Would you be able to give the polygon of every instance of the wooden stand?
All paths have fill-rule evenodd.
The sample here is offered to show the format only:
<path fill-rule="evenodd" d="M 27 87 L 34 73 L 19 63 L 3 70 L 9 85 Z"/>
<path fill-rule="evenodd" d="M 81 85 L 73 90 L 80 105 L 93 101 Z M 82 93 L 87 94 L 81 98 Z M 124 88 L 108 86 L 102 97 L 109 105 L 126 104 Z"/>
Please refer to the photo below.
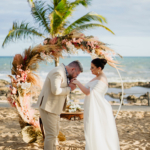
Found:
<path fill-rule="evenodd" d="M 65 118 L 69 120 L 71 120 L 71 118 L 75 118 L 73 119 L 78 118 L 80 120 L 84 119 L 83 118 L 83 112 L 63 112 L 62 114 L 61 112 L 60 118 Z"/>

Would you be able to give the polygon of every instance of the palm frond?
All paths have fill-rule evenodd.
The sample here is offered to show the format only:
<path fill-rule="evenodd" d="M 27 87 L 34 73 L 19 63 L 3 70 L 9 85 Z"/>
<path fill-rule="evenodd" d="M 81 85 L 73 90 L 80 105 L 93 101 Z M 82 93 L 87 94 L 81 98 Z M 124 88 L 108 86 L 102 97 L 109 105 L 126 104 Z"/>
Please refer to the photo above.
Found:
<path fill-rule="evenodd" d="M 50 28 L 51 28 L 50 32 L 53 37 L 53 32 L 54 30 L 53 25 L 54 27 L 53 23 L 54 25 L 54 10 L 49 16 L 50 22 L 51 20 L 50 24 Z"/>
<path fill-rule="evenodd" d="M 88 23 L 92 21 L 97 21 L 101 23 L 105 22 L 106 24 L 106 19 L 102 16 L 98 14 L 94 13 L 90 13 L 92 12 L 88 13 L 77 20 L 70 25 L 65 29 L 64 33 L 69 33 L 67 32 L 74 28 L 78 27 L 80 25 L 85 25 L 83 24 Z"/>
<path fill-rule="evenodd" d="M 50 13 L 50 9 L 49 8 L 45 6 L 45 2 L 37 1 L 34 3 L 34 7 L 32 7 L 31 12 L 34 19 L 37 24 L 38 22 L 40 27 L 42 26 L 48 34 L 50 31 L 49 23 L 48 18 L 48 14 Z"/>
<path fill-rule="evenodd" d="M 82 5 L 85 7 L 86 7 L 91 4 L 91 0 L 76 0 L 73 2 L 69 4 L 74 7 L 75 7 L 81 4 Z"/>
<path fill-rule="evenodd" d="M 77 6 L 81 4 L 82 5 L 86 7 L 86 6 L 90 5 L 91 0 L 75 0 L 74 2 L 70 3 L 69 2 L 65 0 L 61 0 L 57 7 L 56 8 L 55 10 L 56 14 L 60 17 L 55 16 L 55 23 L 56 21 L 55 28 L 55 35 L 56 33 L 62 35 L 62 32 L 69 22 L 67 19 L 71 16 Z"/>
<path fill-rule="evenodd" d="M 51 21 L 50 25 L 51 29 L 51 34 L 53 35 L 57 33 L 58 31 L 59 29 L 60 31 L 60 25 L 62 24 L 62 20 L 64 17 L 67 11 L 68 6 L 67 8 L 68 2 L 65 0 L 61 0 L 58 4 L 54 9 L 52 13 L 49 15 L 49 17 Z"/>
<path fill-rule="evenodd" d="M 82 31 L 88 29 L 99 27 L 101 27 L 105 29 L 113 34 L 115 33 L 112 31 L 107 27 L 101 24 L 97 24 L 91 23 L 90 24 L 86 24 L 79 26 L 75 28 L 73 28 L 70 30 L 69 30 L 67 34 L 75 30 L 76 31 Z"/>
<path fill-rule="evenodd" d="M 11 41 L 16 41 L 18 39 L 26 38 L 30 38 L 31 40 L 31 36 L 42 37 L 46 38 L 42 35 L 42 34 L 38 32 L 36 28 L 32 27 L 29 27 L 29 23 L 24 23 L 23 21 L 20 25 L 18 24 L 16 23 L 18 22 L 14 22 L 13 25 L 12 30 L 11 28 L 8 34 L 4 40 L 2 46 L 3 47 L 8 43 Z"/>
<path fill-rule="evenodd" d="M 61 0 L 53 0 L 54 8 L 59 4 Z"/>
<path fill-rule="evenodd" d="M 31 5 L 29 6 L 34 7 L 34 3 L 33 0 L 27 0 L 27 2 Z"/>
<path fill-rule="evenodd" d="M 47 6 L 51 13 L 54 9 L 54 7 L 52 7 L 52 6 L 48 4 Z"/>

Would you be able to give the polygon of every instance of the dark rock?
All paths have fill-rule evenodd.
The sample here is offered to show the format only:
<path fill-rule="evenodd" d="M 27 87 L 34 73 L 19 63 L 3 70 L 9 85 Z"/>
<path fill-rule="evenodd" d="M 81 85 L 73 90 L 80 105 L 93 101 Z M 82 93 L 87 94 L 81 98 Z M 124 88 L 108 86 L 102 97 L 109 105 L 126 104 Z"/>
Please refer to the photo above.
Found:
<path fill-rule="evenodd" d="M 135 86 L 138 86 L 150 88 L 150 82 L 125 82 L 123 83 L 124 89 L 128 89 Z M 121 83 L 111 82 L 113 83 L 109 83 L 109 88 L 121 88 Z"/>
<path fill-rule="evenodd" d="M 127 97 L 127 100 L 137 100 L 139 98 L 133 95 L 131 95 Z"/>
<path fill-rule="evenodd" d="M 113 98 L 120 99 L 120 97 L 122 94 L 122 92 L 116 93 L 112 93 L 114 92 L 110 93 L 106 93 L 106 95 L 108 95 Z M 124 94 L 125 96 L 125 93 Z"/>
<path fill-rule="evenodd" d="M 8 92 L 9 92 L 9 88 L 7 87 L 0 87 L 0 96 L 7 96 Z"/>
<path fill-rule="evenodd" d="M 147 99 L 143 99 L 145 100 L 142 100 L 142 104 L 148 104 L 148 100 Z"/>

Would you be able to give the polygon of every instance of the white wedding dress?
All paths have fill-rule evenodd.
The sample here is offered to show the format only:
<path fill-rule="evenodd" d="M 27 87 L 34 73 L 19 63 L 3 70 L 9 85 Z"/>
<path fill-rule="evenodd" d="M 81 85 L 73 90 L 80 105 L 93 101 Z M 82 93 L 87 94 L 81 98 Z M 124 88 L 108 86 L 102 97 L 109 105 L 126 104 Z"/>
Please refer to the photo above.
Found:
<path fill-rule="evenodd" d="M 103 81 L 97 80 L 93 80 L 95 81 L 88 82 L 85 86 L 86 88 L 90 88 L 90 95 L 86 96 L 84 103 L 84 128 L 86 143 L 85 150 L 120 150 L 118 134 L 117 131 L 115 121 L 112 110 L 111 106 L 108 101 L 104 98 L 104 96 L 108 89 L 108 87 Z"/>

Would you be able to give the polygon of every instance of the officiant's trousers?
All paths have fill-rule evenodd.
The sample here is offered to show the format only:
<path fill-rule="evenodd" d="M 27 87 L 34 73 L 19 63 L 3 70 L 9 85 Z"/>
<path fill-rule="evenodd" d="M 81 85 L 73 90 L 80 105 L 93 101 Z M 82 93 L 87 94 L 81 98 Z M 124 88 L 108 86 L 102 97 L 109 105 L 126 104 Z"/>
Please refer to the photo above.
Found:
<path fill-rule="evenodd" d="M 39 109 L 40 113 L 44 128 L 45 132 L 44 148 L 44 150 L 56 150 L 57 137 L 59 133 L 59 128 L 60 116 L 46 111 L 40 108 Z"/>

